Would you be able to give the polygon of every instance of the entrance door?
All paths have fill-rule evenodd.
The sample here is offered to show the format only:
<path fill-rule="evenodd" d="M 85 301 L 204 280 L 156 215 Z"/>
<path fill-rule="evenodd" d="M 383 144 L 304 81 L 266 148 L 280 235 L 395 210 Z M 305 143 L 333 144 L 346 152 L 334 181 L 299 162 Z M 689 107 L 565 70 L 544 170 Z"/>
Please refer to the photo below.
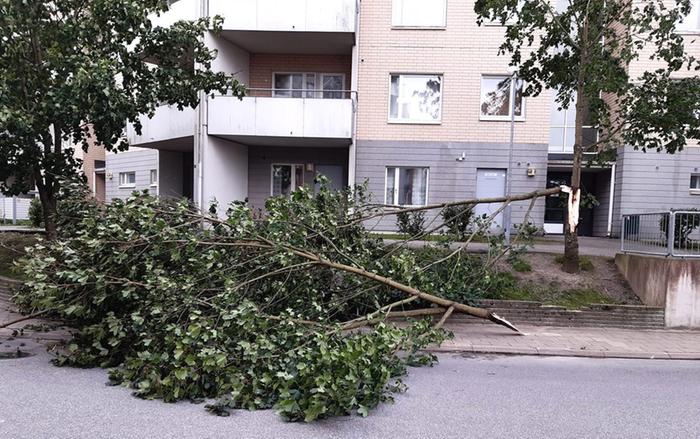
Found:
<path fill-rule="evenodd" d="M 316 165 L 316 175 L 323 175 L 329 179 L 329 188 L 333 190 L 338 190 L 342 189 L 345 185 L 344 178 L 344 172 L 343 166 L 339 165 Z M 315 188 L 317 192 L 319 187 L 319 186 L 316 183 Z"/>
<path fill-rule="evenodd" d="M 506 177 L 507 173 L 506 169 L 477 169 L 477 174 L 476 197 L 480 199 L 485 198 L 501 197 L 505 195 L 506 185 Z M 474 211 L 476 217 L 480 217 L 484 215 L 488 217 L 501 207 L 501 203 L 494 203 L 490 204 L 479 204 L 475 206 Z M 490 227 L 490 231 L 499 231 L 503 226 L 503 215 L 501 211 L 494 219 Z"/>

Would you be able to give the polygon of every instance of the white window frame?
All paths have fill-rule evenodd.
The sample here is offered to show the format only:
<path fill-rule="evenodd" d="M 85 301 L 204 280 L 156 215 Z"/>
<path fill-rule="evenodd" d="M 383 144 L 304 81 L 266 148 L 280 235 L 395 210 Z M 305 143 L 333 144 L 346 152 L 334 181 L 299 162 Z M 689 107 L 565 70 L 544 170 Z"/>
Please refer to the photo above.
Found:
<path fill-rule="evenodd" d="M 301 92 L 302 96 L 301 98 L 323 98 L 323 76 L 342 76 L 342 89 L 337 91 L 330 91 L 333 92 L 344 92 L 346 88 L 346 74 L 338 72 L 302 72 L 276 71 L 272 73 L 271 83 L 272 85 L 272 97 L 279 98 L 290 98 L 301 99 L 291 96 L 291 93 L 295 91 L 301 91 L 294 89 L 279 89 L 275 87 L 276 82 L 275 80 L 277 75 L 304 75 L 303 79 L 304 87 L 306 87 L 307 75 L 314 77 L 314 89 L 309 89 L 303 88 Z M 290 96 L 282 96 L 276 94 L 277 90 L 290 91 Z"/>
<path fill-rule="evenodd" d="M 517 21 L 517 17 L 511 17 L 507 20 L 506 20 L 504 24 L 500 24 L 502 23 L 497 19 L 491 20 L 484 20 L 483 24 L 484 26 L 501 27 L 506 27 L 515 24 Z M 525 0 L 519 0 L 518 2 L 520 7 L 524 1 Z M 519 7 L 519 11 L 520 13 L 520 9 Z"/>
<path fill-rule="evenodd" d="M 152 169 L 149 172 L 150 187 L 154 187 L 158 186 L 158 169 Z M 154 176 L 155 174 L 155 178 L 154 180 Z"/>
<path fill-rule="evenodd" d="M 444 73 L 409 73 L 393 72 L 389 74 L 389 82 L 388 105 L 387 112 L 388 110 L 388 124 L 403 124 L 434 125 L 438 125 L 442 124 L 444 93 Z M 393 118 L 391 114 L 391 89 L 392 77 L 399 76 L 399 82 L 401 76 L 438 76 L 440 79 L 440 102 L 439 117 L 437 120 L 419 119 L 411 119 Z"/>
<path fill-rule="evenodd" d="M 430 167 L 424 166 L 385 166 L 384 193 L 384 204 L 388 206 L 409 207 L 419 207 L 429 205 L 430 173 Z M 402 205 L 394 202 L 398 201 L 399 193 L 399 187 L 400 169 L 427 169 L 426 177 L 425 200 L 425 204 L 421 205 Z M 387 200 L 388 178 L 388 169 L 397 169 L 394 173 L 394 187 L 393 198 L 391 201 Z"/>
<path fill-rule="evenodd" d="M 696 195 L 700 195 L 700 173 L 691 173 L 689 190 L 691 194 Z M 693 186 L 693 179 L 696 179 L 695 186 Z"/>
<path fill-rule="evenodd" d="M 504 116 L 494 115 L 484 115 L 481 110 L 483 90 L 483 78 L 508 78 L 512 76 L 508 74 L 497 74 L 485 73 L 480 75 L 479 80 L 479 101 L 478 105 L 479 119 L 481 121 L 510 121 L 511 119 L 510 110 L 514 109 L 514 105 L 509 105 L 509 114 Z M 515 115 L 514 120 L 517 122 L 524 122 L 526 119 L 526 100 L 523 94 L 521 105 L 521 115 Z M 523 80 L 522 88 L 524 89 L 525 85 Z M 511 80 L 511 87 L 512 85 L 512 78 Z"/>
<path fill-rule="evenodd" d="M 677 24 L 676 29 L 677 33 L 681 34 L 700 34 L 700 0 L 691 0 L 692 4 L 690 13 L 686 16 Z M 687 27 L 682 27 L 684 22 L 688 19 L 695 15 L 695 20 L 694 26 L 689 24 Z"/>
<path fill-rule="evenodd" d="M 298 166 L 302 167 L 304 174 L 306 171 L 305 164 L 301 163 L 272 163 L 270 166 L 270 197 L 278 196 L 282 196 L 282 194 L 278 195 L 274 195 L 274 166 L 291 166 L 293 171 L 294 171 L 294 167 Z M 293 192 L 299 188 L 296 183 L 296 173 L 292 172 L 291 175 L 291 192 Z"/>
<path fill-rule="evenodd" d="M 396 23 L 395 18 L 397 14 L 396 10 L 398 2 L 403 2 L 403 0 L 392 0 L 391 15 L 391 29 L 416 29 L 439 30 L 445 30 L 447 26 L 447 20 L 448 0 L 442 0 L 444 4 L 443 11 L 444 9 L 443 23 L 439 25 L 428 25 L 410 24 L 406 24 Z"/>
<path fill-rule="evenodd" d="M 119 172 L 119 188 L 135 188 L 136 186 L 136 172 L 134 171 L 127 171 L 125 172 Z M 129 183 L 128 181 L 125 182 L 127 175 L 133 175 L 134 177 L 134 181 L 133 183 Z"/>

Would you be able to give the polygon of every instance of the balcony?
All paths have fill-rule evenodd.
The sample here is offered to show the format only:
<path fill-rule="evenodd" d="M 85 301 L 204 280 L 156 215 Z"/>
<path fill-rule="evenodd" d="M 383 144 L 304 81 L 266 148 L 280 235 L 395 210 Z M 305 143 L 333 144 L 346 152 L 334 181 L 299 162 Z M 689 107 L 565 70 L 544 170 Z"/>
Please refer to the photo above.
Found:
<path fill-rule="evenodd" d="M 208 134 L 249 145 L 286 146 L 348 146 L 352 140 L 354 101 L 352 92 L 342 91 L 325 92 L 314 90 L 297 90 L 292 97 L 272 97 L 271 90 L 252 89 L 252 97 L 246 97 L 241 100 L 230 96 L 217 96 L 209 100 Z"/>
<path fill-rule="evenodd" d="M 355 41 L 357 9 L 357 0 L 239 0 L 235 1 L 225 0 L 210 0 L 209 16 L 221 15 L 224 19 L 222 37 L 250 52 L 257 53 L 290 53 L 341 54 L 350 53 Z"/>
<path fill-rule="evenodd" d="M 181 112 L 176 106 L 164 105 L 160 105 L 157 109 L 153 117 L 149 119 L 147 116 L 141 116 L 140 119 L 142 126 L 142 132 L 139 136 L 131 124 L 127 125 L 127 138 L 131 146 L 150 147 L 159 149 L 180 150 L 185 150 L 192 149 L 192 143 L 194 134 L 196 111 L 191 108 L 184 108 Z"/>

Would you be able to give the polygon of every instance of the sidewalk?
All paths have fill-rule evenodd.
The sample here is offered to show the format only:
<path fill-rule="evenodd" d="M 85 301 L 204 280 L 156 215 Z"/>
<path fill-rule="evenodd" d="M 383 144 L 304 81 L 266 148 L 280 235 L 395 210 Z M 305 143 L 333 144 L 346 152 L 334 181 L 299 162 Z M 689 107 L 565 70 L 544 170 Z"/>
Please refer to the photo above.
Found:
<path fill-rule="evenodd" d="M 67 328 L 58 323 L 40 319 L 32 319 L 18 323 L 6 328 L 0 328 L 0 355 L 20 352 L 24 354 L 35 354 L 46 350 L 46 347 L 69 339 L 70 335 Z M 7 301 L 5 297 L 0 296 L 0 323 L 5 323 L 23 317 L 12 311 L 12 305 Z"/>
<path fill-rule="evenodd" d="M 447 352 L 496 353 L 501 354 L 586 357 L 603 358 L 672 359 L 700 360 L 700 331 L 686 330 L 633 330 L 613 328 L 588 328 L 544 327 L 521 325 L 517 326 L 526 335 L 519 335 L 507 329 L 491 323 L 453 323 L 445 326 L 455 334 L 454 340 L 446 342 L 435 351 Z"/>

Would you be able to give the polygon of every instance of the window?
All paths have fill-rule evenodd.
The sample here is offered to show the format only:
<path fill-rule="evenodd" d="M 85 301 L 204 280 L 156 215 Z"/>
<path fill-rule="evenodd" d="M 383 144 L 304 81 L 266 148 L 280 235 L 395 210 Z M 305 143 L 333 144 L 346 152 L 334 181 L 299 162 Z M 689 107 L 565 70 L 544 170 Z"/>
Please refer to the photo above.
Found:
<path fill-rule="evenodd" d="M 390 111 L 389 118 L 391 122 L 440 123 L 441 118 L 441 91 L 442 75 L 401 74 L 391 75 Z"/>
<path fill-rule="evenodd" d="M 119 173 L 120 188 L 121 187 L 135 187 L 136 180 L 136 176 L 135 172 L 121 172 L 123 173 Z"/>
<path fill-rule="evenodd" d="M 150 185 L 152 186 L 156 186 L 158 183 L 158 171 L 157 169 L 154 169 L 150 170 Z"/>
<path fill-rule="evenodd" d="M 296 189 L 304 184 L 304 165 L 298 164 L 272 164 L 272 181 L 271 196 L 288 196 Z"/>
<path fill-rule="evenodd" d="M 446 0 L 393 0 L 392 11 L 392 26 L 397 27 L 429 27 L 444 28 L 446 25 Z"/>
<path fill-rule="evenodd" d="M 559 109 L 559 104 L 556 100 L 556 92 L 552 92 L 550 119 L 549 152 L 572 153 L 575 140 L 575 126 L 576 112 L 575 108 L 576 102 L 575 96 L 571 98 L 568 109 Z M 583 142 L 584 146 L 593 144 L 598 141 L 598 130 L 588 122 L 583 126 Z"/>
<path fill-rule="evenodd" d="M 691 175 L 690 184 L 690 188 L 691 192 L 700 194 L 700 174 L 693 174 Z"/>
<path fill-rule="evenodd" d="M 386 167 L 386 183 L 385 204 L 404 206 L 419 206 L 427 204 L 427 195 L 429 168 L 393 167 Z"/>
<path fill-rule="evenodd" d="M 483 75 L 481 81 L 481 119 L 490 120 L 509 120 L 511 116 L 512 105 L 510 101 L 512 78 L 507 76 Z M 524 117 L 523 104 L 523 81 L 516 78 L 515 103 L 515 118 L 522 121 Z"/>
<path fill-rule="evenodd" d="M 696 32 L 700 31 L 700 0 L 691 0 L 691 10 L 687 16 L 683 18 L 677 26 L 677 30 L 683 32 Z"/>
<path fill-rule="evenodd" d="M 343 98 L 343 92 L 345 85 L 345 75 L 337 73 L 274 73 L 273 78 L 274 88 L 273 97 L 312 98 L 339 99 Z"/>

